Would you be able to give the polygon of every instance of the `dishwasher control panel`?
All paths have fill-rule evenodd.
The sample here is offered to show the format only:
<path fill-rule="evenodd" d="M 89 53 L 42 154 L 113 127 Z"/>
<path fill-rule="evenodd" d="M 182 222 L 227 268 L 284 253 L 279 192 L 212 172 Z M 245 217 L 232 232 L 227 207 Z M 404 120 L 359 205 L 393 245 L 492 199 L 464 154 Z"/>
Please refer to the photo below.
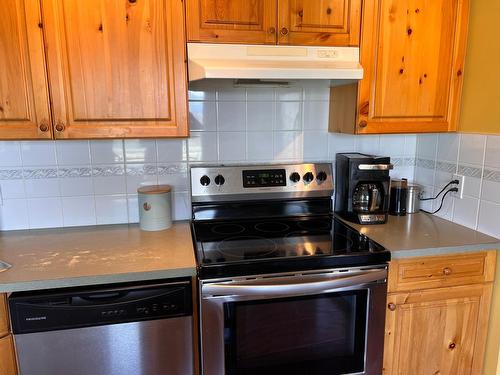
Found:
<path fill-rule="evenodd" d="M 109 288 L 91 288 L 87 289 L 77 288 L 62 290 L 50 290 L 27 293 L 13 293 L 9 298 L 9 306 L 14 334 L 19 334 L 53 330 L 57 330 L 158 319 L 168 318 L 192 315 L 191 281 L 187 279 L 174 282 L 155 282 L 144 284 L 132 284 Z"/>

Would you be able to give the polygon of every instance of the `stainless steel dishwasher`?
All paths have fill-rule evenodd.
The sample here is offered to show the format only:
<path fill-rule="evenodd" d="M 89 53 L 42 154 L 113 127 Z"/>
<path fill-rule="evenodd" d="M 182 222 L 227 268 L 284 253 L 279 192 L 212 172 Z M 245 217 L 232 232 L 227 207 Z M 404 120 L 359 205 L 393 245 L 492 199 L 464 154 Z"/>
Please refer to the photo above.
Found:
<path fill-rule="evenodd" d="M 9 305 L 20 373 L 22 375 L 185 375 L 193 373 L 192 305 L 190 280 L 178 280 L 174 282 L 159 282 L 123 285 L 119 287 L 54 290 L 26 293 L 13 293 L 9 299 Z"/>

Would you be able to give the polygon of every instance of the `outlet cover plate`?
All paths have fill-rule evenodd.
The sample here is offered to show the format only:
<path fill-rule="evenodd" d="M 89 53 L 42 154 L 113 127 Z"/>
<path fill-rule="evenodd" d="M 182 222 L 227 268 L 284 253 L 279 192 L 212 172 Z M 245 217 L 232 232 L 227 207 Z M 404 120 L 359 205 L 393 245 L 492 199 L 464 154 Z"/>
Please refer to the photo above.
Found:
<path fill-rule="evenodd" d="M 453 180 L 459 180 L 459 184 L 457 185 L 452 185 L 452 187 L 456 187 L 458 188 L 458 192 L 453 192 L 452 195 L 453 196 L 456 198 L 461 199 L 463 199 L 464 185 L 465 180 L 465 176 L 456 174 L 454 175 L 453 176 Z"/>

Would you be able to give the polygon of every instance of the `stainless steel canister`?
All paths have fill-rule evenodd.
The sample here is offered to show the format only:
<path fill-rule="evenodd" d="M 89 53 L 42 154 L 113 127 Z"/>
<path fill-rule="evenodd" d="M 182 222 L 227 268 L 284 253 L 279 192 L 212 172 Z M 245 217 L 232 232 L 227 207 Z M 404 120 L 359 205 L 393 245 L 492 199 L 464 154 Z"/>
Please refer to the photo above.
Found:
<path fill-rule="evenodd" d="M 420 185 L 416 184 L 408 184 L 407 191 L 407 200 L 406 204 L 407 208 L 407 214 L 416 213 L 420 211 L 420 200 L 422 192 L 422 189 Z"/>
<path fill-rule="evenodd" d="M 139 216 L 140 228 L 146 231 L 157 231 L 166 229 L 172 226 L 171 201 L 171 187 L 168 185 L 151 185 L 140 187 L 138 190 Z"/>

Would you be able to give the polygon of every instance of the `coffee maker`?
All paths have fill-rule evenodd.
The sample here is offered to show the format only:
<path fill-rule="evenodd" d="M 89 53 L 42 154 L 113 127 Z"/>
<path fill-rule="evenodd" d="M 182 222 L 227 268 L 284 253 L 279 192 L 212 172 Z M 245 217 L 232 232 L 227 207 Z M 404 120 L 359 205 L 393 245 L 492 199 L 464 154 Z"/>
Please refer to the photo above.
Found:
<path fill-rule="evenodd" d="M 382 157 L 357 153 L 340 153 L 336 155 L 336 174 L 335 211 L 340 217 L 353 222 L 361 224 L 382 224 L 387 222 L 389 203 L 390 181 L 389 170 L 393 169 L 393 165 L 390 162 L 390 157 Z"/>

